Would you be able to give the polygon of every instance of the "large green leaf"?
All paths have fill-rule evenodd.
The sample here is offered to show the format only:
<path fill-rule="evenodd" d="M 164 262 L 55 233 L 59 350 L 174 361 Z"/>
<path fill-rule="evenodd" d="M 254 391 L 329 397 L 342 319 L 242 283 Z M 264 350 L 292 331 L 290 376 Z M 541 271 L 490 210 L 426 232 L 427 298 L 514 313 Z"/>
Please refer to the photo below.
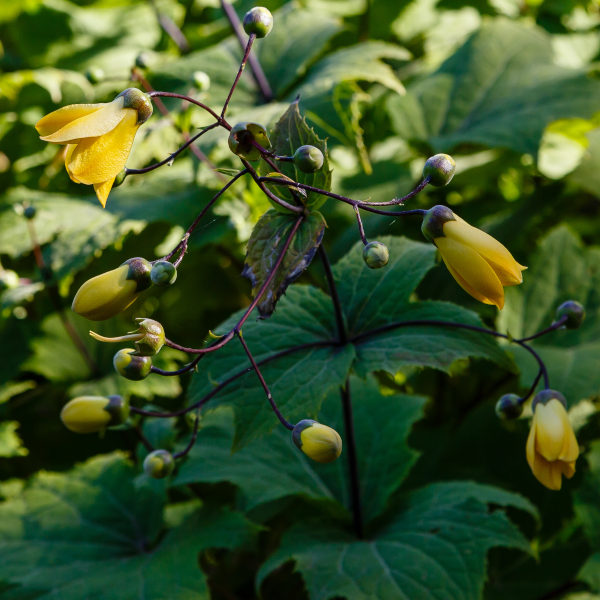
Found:
<path fill-rule="evenodd" d="M 569 400 L 574 402 L 600 394 L 600 373 L 596 366 L 600 357 L 600 343 L 597 338 L 600 333 L 600 273 L 597 268 L 600 263 L 600 249 L 596 247 L 583 248 L 578 237 L 565 226 L 560 226 L 549 233 L 542 241 L 532 260 L 523 285 L 507 290 L 507 307 L 500 317 L 500 326 L 516 337 L 531 335 L 549 326 L 555 318 L 556 308 L 565 300 L 577 300 L 586 307 L 586 318 L 580 329 L 572 331 L 560 330 L 542 337 L 532 343 L 549 369 L 551 387 L 560 390 Z M 510 348 L 521 371 L 523 387 L 528 387 L 537 374 L 537 363 L 524 349 L 515 346 Z"/>
<path fill-rule="evenodd" d="M 290 495 L 299 495 L 322 499 L 335 499 L 349 505 L 347 496 L 348 480 L 346 469 L 347 450 L 333 465 L 324 465 L 313 462 L 293 445 L 289 431 L 279 426 L 271 435 L 253 441 L 233 455 L 230 451 L 234 435 L 233 417 L 230 411 L 221 409 L 208 415 L 203 422 L 198 441 L 178 473 L 174 484 L 205 482 L 230 481 L 240 487 L 243 505 L 248 509 L 257 505 Z M 363 381 L 352 377 L 351 383 L 364 519 L 369 520 L 381 513 L 388 499 L 405 477 L 416 459 L 417 453 L 407 446 L 407 438 L 414 422 L 422 416 L 424 398 L 402 395 L 382 396 L 373 380 Z M 336 429 L 346 439 L 342 420 L 339 391 L 334 389 L 319 417 L 322 422 Z"/>
<path fill-rule="evenodd" d="M 536 155 L 545 126 L 552 121 L 563 118 L 578 117 L 589 118 L 598 108 L 595 99 L 600 92 L 600 83 L 589 78 L 581 71 L 558 66 L 553 63 L 550 36 L 540 29 L 500 19 L 486 21 L 477 33 L 434 73 L 410 86 L 408 95 L 391 97 L 387 107 L 396 132 L 409 141 L 427 142 L 435 151 L 448 151 L 460 143 L 476 143 L 491 147 L 502 147 Z"/>
<path fill-rule="evenodd" d="M 358 243 L 334 268 L 334 274 L 338 284 L 340 297 L 344 298 L 343 307 L 350 338 L 385 325 L 410 321 L 443 321 L 482 326 L 481 321 L 474 313 L 452 304 L 440 302 L 428 302 L 410 303 L 409 298 L 422 278 L 434 265 L 435 247 L 401 238 L 382 237 L 381 241 L 390 248 L 390 260 L 384 269 L 372 270 L 367 268 L 361 258 L 362 244 Z M 512 369 L 512 364 L 490 335 L 453 327 L 422 326 L 402 327 L 360 339 L 356 344 L 358 360 L 355 368 L 361 376 L 372 370 L 385 369 L 394 373 L 403 365 L 423 365 L 445 370 L 457 359 L 472 356 L 484 357 L 499 363 L 507 369 Z"/>
<path fill-rule="evenodd" d="M 211 547 L 230 547 L 243 541 L 250 532 L 249 523 L 241 516 L 226 510 L 200 509 L 179 526 L 165 533 L 162 518 L 164 495 L 160 485 L 152 484 L 145 478 L 135 478 L 136 472 L 127 461 L 117 455 L 95 457 L 67 474 L 41 473 L 18 495 L 0 505 L 0 559 L 3 577 L 12 587 L 3 593 L 3 598 L 17 600 L 28 598 L 76 600 L 95 598 L 99 600 L 130 600 L 134 598 L 186 600 L 203 600 L 209 598 L 206 582 L 198 566 L 198 552 Z"/>
<path fill-rule="evenodd" d="M 299 217 L 291 213 L 283 213 L 271 209 L 263 215 L 254 228 L 248 244 L 243 275 L 249 279 L 252 285 L 252 292 L 255 297 L 269 277 Z M 322 240 L 326 224 L 322 214 L 314 210 L 302 222 L 296 232 L 275 275 L 265 290 L 257 306 L 262 317 L 267 317 L 272 314 L 279 299 L 288 287 L 310 264 Z"/>
<path fill-rule="evenodd" d="M 489 549 L 500 546 L 529 551 L 529 544 L 502 511 L 490 511 L 487 505 L 514 506 L 535 515 L 535 509 L 524 498 L 495 488 L 466 482 L 434 484 L 404 496 L 399 503 L 394 518 L 369 539 L 359 540 L 330 520 L 315 520 L 296 525 L 283 535 L 280 547 L 259 570 L 258 585 L 274 569 L 291 560 L 302 575 L 312 598 L 322 600 L 341 597 L 354 600 L 395 600 L 399 598 L 427 600 L 480 600 L 485 580 L 486 555 Z"/>

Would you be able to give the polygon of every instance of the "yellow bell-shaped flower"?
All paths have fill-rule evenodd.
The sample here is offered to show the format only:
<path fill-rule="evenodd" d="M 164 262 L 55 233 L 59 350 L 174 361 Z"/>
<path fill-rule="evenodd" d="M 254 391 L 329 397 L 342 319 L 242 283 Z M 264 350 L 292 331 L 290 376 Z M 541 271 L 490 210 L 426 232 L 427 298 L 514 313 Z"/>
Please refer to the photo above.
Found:
<path fill-rule="evenodd" d="M 504 305 L 504 287 L 522 283 L 522 271 L 527 268 L 518 263 L 504 246 L 490 235 L 470 225 L 445 206 L 438 205 L 429 210 L 425 216 L 422 227 L 423 234 L 436 245 L 446 266 L 456 281 L 466 292 L 483 303 L 495 305 L 501 310 Z"/>
<path fill-rule="evenodd" d="M 342 449 L 342 440 L 338 433 L 330 427 L 309 419 L 304 419 L 297 423 L 292 432 L 292 439 L 296 446 L 306 455 L 317 462 L 324 463 L 328 463 L 335 460 L 340 456 Z"/>
<path fill-rule="evenodd" d="M 137 299 L 139 293 L 151 285 L 150 276 L 151 266 L 149 262 L 142 258 L 137 257 L 128 260 L 117 268 L 94 277 L 86 281 L 78 290 L 73 300 L 72 310 L 83 317 L 96 321 L 104 320 L 114 316 L 128 307 Z"/>
<path fill-rule="evenodd" d="M 66 144 L 65 165 L 70 178 L 77 183 L 92 185 L 101 204 L 105 207 L 107 199 L 116 177 L 124 168 L 139 126 L 151 116 L 153 110 L 149 97 L 138 89 L 130 88 L 119 94 L 111 103 L 85 104 L 76 104 L 63 107 L 45 116 L 37 122 L 36 128 L 42 140 L 60 144 Z"/>
<path fill-rule="evenodd" d="M 60 417 L 64 425 L 70 430 L 76 433 L 92 433 L 101 431 L 107 427 L 123 423 L 129 417 L 129 406 L 120 395 L 106 397 L 94 396 L 83 396 L 72 399 L 62 409 Z"/>
<path fill-rule="evenodd" d="M 579 454 L 579 448 L 565 408 L 566 402 L 562 394 L 554 390 L 544 390 L 536 395 L 533 402 L 533 419 L 526 447 L 526 455 L 528 463 L 535 477 L 546 487 L 553 490 L 561 490 L 562 475 L 570 479 L 575 473 L 575 463 Z"/>

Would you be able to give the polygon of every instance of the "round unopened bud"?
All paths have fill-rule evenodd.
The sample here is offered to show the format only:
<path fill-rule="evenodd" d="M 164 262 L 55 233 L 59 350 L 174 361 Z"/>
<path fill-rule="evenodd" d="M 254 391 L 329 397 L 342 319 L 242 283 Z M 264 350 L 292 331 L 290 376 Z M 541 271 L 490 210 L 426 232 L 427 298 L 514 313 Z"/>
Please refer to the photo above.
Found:
<path fill-rule="evenodd" d="M 513 393 L 509 393 L 500 397 L 495 406 L 496 415 L 501 419 L 506 420 L 511 420 L 520 417 L 523 411 L 523 405 L 521 397 Z"/>
<path fill-rule="evenodd" d="M 296 446 L 305 454 L 310 458 L 320 463 L 328 463 L 334 461 L 340 456 L 342 449 L 342 440 L 338 433 L 330 427 L 309 419 L 304 419 L 297 423 L 292 432 L 292 439 Z"/>
<path fill-rule="evenodd" d="M 107 427 L 121 424 L 125 422 L 129 415 L 129 405 L 121 396 L 116 395 L 108 397 L 92 396 L 84 396 L 73 399 L 64 406 L 61 412 L 60 417 L 64 425 L 70 430 L 76 433 L 92 433 L 102 431 Z"/>
<path fill-rule="evenodd" d="M 98 66 L 91 66 L 86 70 L 85 75 L 90 83 L 95 84 L 102 82 L 104 80 L 105 76 L 104 70 Z"/>
<path fill-rule="evenodd" d="M 143 467 L 145 473 L 149 476 L 157 479 L 161 479 L 166 477 L 172 473 L 174 469 L 175 463 L 174 459 L 171 453 L 163 449 L 157 449 L 148 454 L 144 460 Z"/>
<path fill-rule="evenodd" d="M 423 235 L 430 241 L 444 236 L 443 229 L 443 225 L 447 222 L 457 220 L 451 209 L 442 205 L 436 205 L 427 211 L 424 216 L 421 228 Z"/>
<path fill-rule="evenodd" d="M 231 130 L 228 139 L 228 144 L 231 151 L 235 154 L 250 161 L 258 160 L 261 156 L 260 151 L 254 144 L 255 142 L 264 148 L 269 148 L 271 144 L 264 127 L 260 124 L 248 122 L 243 122 L 235 125 Z"/>
<path fill-rule="evenodd" d="M 301 171 L 305 173 L 311 173 L 317 171 L 323 166 L 324 158 L 323 153 L 317 147 L 310 145 L 304 145 L 297 148 L 293 156 L 294 165 Z"/>
<path fill-rule="evenodd" d="M 385 266 L 389 260 L 389 251 L 387 247 L 384 243 L 377 241 L 372 241 L 365 245 L 363 249 L 363 259 L 367 266 L 372 269 L 377 269 Z"/>
<path fill-rule="evenodd" d="M 153 113 L 153 107 L 149 96 L 137 88 L 128 88 L 119 94 L 117 98 L 121 97 L 124 99 L 123 108 L 131 108 L 137 111 L 138 116 L 137 123 L 141 124 L 148 120 Z"/>
<path fill-rule="evenodd" d="M 141 356 L 153 356 L 159 352 L 165 342 L 165 336 L 163 327 L 159 321 L 147 318 L 138 318 L 139 328 L 135 333 L 143 336 L 135 342 L 136 350 L 136 355 Z"/>
<path fill-rule="evenodd" d="M 578 302 L 570 300 L 563 303 L 557 308 L 556 315 L 556 321 L 560 320 L 564 317 L 567 317 L 564 326 L 568 329 L 576 329 L 580 327 L 585 317 L 585 309 L 583 305 Z"/>
<path fill-rule="evenodd" d="M 243 19 L 243 25 L 245 32 L 249 35 L 253 34 L 258 38 L 265 38 L 270 32 L 273 25 L 273 18 L 271 13 L 266 7 L 255 7 L 246 13 Z"/>
<path fill-rule="evenodd" d="M 23 215 L 26 219 L 31 220 L 35 218 L 37 211 L 36 207 L 30 204 L 27 204 L 23 209 Z"/>
<path fill-rule="evenodd" d="M 208 91 L 210 87 L 211 82 L 210 77 L 206 72 L 202 71 L 195 71 L 192 75 L 192 80 L 193 84 L 199 91 L 204 92 Z"/>
<path fill-rule="evenodd" d="M 173 284 L 177 278 L 177 269 L 171 262 L 164 260 L 154 262 L 150 275 L 152 283 L 158 286 L 167 286 Z"/>
<path fill-rule="evenodd" d="M 532 411 L 535 412 L 535 408 L 538 403 L 545 405 L 552 400 L 555 399 L 562 403 L 566 410 L 567 408 L 567 403 L 566 399 L 563 394 L 555 390 L 550 389 L 546 389 L 539 392 L 535 395 L 531 405 Z"/>
<path fill-rule="evenodd" d="M 8 289 L 13 289 L 19 286 L 20 280 L 19 275 L 15 271 L 11 270 L 2 270 L 0 273 L 0 292 L 4 291 Z"/>
<path fill-rule="evenodd" d="M 136 354 L 136 350 L 132 348 L 126 348 L 118 351 L 114 356 L 113 361 L 113 365 L 116 371 L 122 376 L 131 380 L 138 381 L 143 379 L 148 376 L 151 371 L 152 363 L 151 357 L 147 356 L 140 356 Z"/>
<path fill-rule="evenodd" d="M 444 154 L 437 154 L 427 159 L 423 169 L 423 178 L 429 178 L 429 183 L 435 186 L 445 186 L 450 182 L 454 175 L 456 167 L 456 164 L 454 160 L 450 155 Z"/>

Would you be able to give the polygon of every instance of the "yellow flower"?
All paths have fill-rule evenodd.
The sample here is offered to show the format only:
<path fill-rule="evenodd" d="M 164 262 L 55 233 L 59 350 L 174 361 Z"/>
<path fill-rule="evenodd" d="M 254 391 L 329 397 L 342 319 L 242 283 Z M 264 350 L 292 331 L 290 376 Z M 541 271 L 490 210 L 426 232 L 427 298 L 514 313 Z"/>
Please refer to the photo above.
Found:
<path fill-rule="evenodd" d="M 501 310 L 504 305 L 504 287 L 521 284 L 523 279 L 521 271 L 527 268 L 518 263 L 504 246 L 490 235 L 470 225 L 445 206 L 437 205 L 428 211 L 424 219 L 422 229 L 424 235 L 437 246 L 443 260 L 451 274 L 457 282 L 466 292 L 483 303 L 495 305 Z"/>
<path fill-rule="evenodd" d="M 105 207 L 108 196 L 116 177 L 124 168 L 139 126 L 152 115 L 152 107 L 149 97 L 138 89 L 130 88 L 119 94 L 111 103 L 85 104 L 76 104 L 63 107 L 45 116 L 35 126 L 42 140 L 55 143 L 66 144 L 65 165 L 70 178 L 77 183 L 93 185 L 100 203 Z"/>
<path fill-rule="evenodd" d="M 565 408 L 566 402 L 562 394 L 553 390 L 544 390 L 536 395 L 533 402 L 534 415 L 526 447 L 526 455 L 528 463 L 535 477 L 546 487 L 553 490 L 560 490 L 562 482 L 562 475 L 570 479 L 575 473 L 575 463 L 579 453 L 579 448 Z"/>
<path fill-rule="evenodd" d="M 328 463 L 335 460 L 340 456 L 342 449 L 342 441 L 340 436 L 334 429 L 310 419 L 304 419 L 297 423 L 292 432 L 292 439 L 296 446 L 306 455 L 317 462 L 324 463 Z"/>
<path fill-rule="evenodd" d="M 133 258 L 128 260 L 119 267 L 101 274 L 86 281 L 78 290 L 73 300 L 72 310 L 83 317 L 96 321 L 105 320 L 124 310 L 136 300 L 140 292 L 148 288 L 151 284 L 150 277 L 151 265 L 144 258 Z"/>

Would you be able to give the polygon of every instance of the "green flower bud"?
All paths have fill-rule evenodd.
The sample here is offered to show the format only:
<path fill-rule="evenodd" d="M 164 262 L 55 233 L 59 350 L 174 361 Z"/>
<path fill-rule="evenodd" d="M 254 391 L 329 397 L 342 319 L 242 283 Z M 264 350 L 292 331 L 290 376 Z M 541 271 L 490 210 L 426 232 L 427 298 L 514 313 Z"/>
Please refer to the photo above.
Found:
<path fill-rule="evenodd" d="M 91 66 L 86 70 L 85 75 L 90 83 L 95 84 L 102 82 L 104 80 L 105 76 L 104 70 L 100 67 L 96 66 Z"/>
<path fill-rule="evenodd" d="M 171 262 L 164 260 L 154 262 L 150 275 L 152 283 L 158 286 L 167 286 L 173 284 L 177 278 L 177 269 Z"/>
<path fill-rule="evenodd" d="M 576 329 L 580 327 L 585 317 L 585 309 L 583 305 L 578 302 L 570 300 L 563 303 L 557 308 L 556 315 L 556 319 L 557 321 L 567 316 L 564 326 L 568 329 Z"/>
<path fill-rule="evenodd" d="M 555 390 L 550 389 L 546 389 L 537 393 L 534 397 L 531 405 L 532 411 L 535 412 L 535 408 L 538 403 L 544 405 L 548 404 L 551 400 L 555 399 L 559 401 L 564 407 L 566 409 L 568 408 L 566 399 L 563 394 Z"/>
<path fill-rule="evenodd" d="M 317 147 L 310 145 L 304 145 L 297 148 L 293 156 L 294 165 L 301 171 L 305 173 L 311 173 L 319 170 L 323 166 L 324 158 L 323 153 Z"/>
<path fill-rule="evenodd" d="M 383 267 L 389 262 L 389 251 L 387 247 L 384 243 L 377 241 L 372 241 L 365 245 L 363 249 L 363 259 L 369 268 L 374 269 Z"/>
<path fill-rule="evenodd" d="M 2 270 L 0 273 L 0 292 L 4 291 L 8 289 L 13 289 L 19 286 L 20 280 L 19 275 L 15 271 L 11 270 Z"/>
<path fill-rule="evenodd" d="M 309 419 L 304 419 L 296 424 L 292 432 L 292 440 L 299 449 L 310 458 L 320 463 L 328 463 L 334 461 L 340 456 L 342 449 L 342 441 L 339 435 L 334 429 Z"/>
<path fill-rule="evenodd" d="M 440 237 L 444 237 L 443 226 L 447 222 L 457 220 L 451 209 L 442 205 L 436 205 L 427 211 L 423 219 L 421 229 L 424 237 L 430 241 Z"/>
<path fill-rule="evenodd" d="M 80 287 L 73 300 L 72 310 L 83 317 L 96 321 L 104 320 L 114 316 L 128 307 L 136 300 L 140 292 L 151 286 L 150 276 L 151 266 L 149 262 L 142 258 L 137 257 L 130 259 L 117 268 L 99 275 L 87 281 Z"/>
<path fill-rule="evenodd" d="M 254 146 L 252 142 L 256 142 L 264 148 L 269 148 L 271 145 L 265 129 L 262 125 L 255 123 L 247 122 L 243 122 L 235 125 L 230 132 L 228 140 L 228 144 L 231 151 L 235 154 L 250 161 L 258 160 L 261 156 L 259 149 Z"/>
<path fill-rule="evenodd" d="M 35 218 L 37 211 L 36 207 L 30 204 L 26 204 L 28 205 L 24 205 L 23 211 L 23 215 L 27 220 L 31 220 Z"/>
<path fill-rule="evenodd" d="M 134 356 L 153 356 L 159 352 L 165 342 L 165 336 L 163 327 L 159 322 L 148 318 L 137 318 L 139 325 L 137 330 L 130 332 L 126 335 L 114 337 L 105 337 L 90 330 L 90 336 L 99 341 L 112 343 L 117 342 L 127 342 L 131 341 L 135 342 L 136 350 Z"/>
<path fill-rule="evenodd" d="M 210 87 L 211 81 L 209 75 L 203 71 L 195 71 L 192 75 L 192 81 L 194 85 L 199 91 L 204 92 L 208 91 Z"/>
<path fill-rule="evenodd" d="M 137 355 L 135 350 L 131 348 L 118 350 L 113 359 L 113 365 L 116 371 L 125 378 L 136 381 L 141 380 L 148 376 L 151 371 L 152 363 L 151 357 L 147 356 L 141 356 Z"/>
<path fill-rule="evenodd" d="M 149 96 L 137 88 L 128 88 L 119 94 L 117 97 L 123 97 L 124 101 L 123 108 L 132 108 L 136 110 L 138 114 L 137 124 L 141 124 L 147 121 L 153 113 L 153 107 Z"/>
<path fill-rule="evenodd" d="M 92 433 L 102 431 L 107 427 L 121 424 L 125 422 L 129 415 L 129 404 L 121 396 L 116 395 L 108 397 L 90 396 L 84 396 L 73 399 L 64 406 L 61 412 L 60 417 L 64 425 L 70 430 L 76 433 Z"/>
<path fill-rule="evenodd" d="M 513 393 L 502 395 L 497 402 L 495 408 L 496 415 L 501 419 L 506 420 L 511 420 L 520 417 L 523 411 L 523 407 L 522 398 Z"/>
<path fill-rule="evenodd" d="M 174 469 L 175 463 L 174 459 L 171 453 L 163 449 L 159 449 L 153 451 L 147 455 L 144 461 L 143 466 L 145 473 L 149 476 L 158 479 L 166 477 L 172 473 Z"/>
<path fill-rule="evenodd" d="M 258 38 L 265 38 L 270 32 L 273 25 L 273 18 L 271 13 L 267 8 L 261 7 L 255 7 L 246 13 L 243 19 L 243 25 L 245 32 L 249 35 L 253 34 Z"/>
<path fill-rule="evenodd" d="M 427 159 L 423 169 L 423 178 L 428 178 L 430 183 L 435 186 L 445 186 L 450 182 L 454 175 L 456 167 L 456 163 L 452 157 L 446 154 L 437 154 Z"/>

